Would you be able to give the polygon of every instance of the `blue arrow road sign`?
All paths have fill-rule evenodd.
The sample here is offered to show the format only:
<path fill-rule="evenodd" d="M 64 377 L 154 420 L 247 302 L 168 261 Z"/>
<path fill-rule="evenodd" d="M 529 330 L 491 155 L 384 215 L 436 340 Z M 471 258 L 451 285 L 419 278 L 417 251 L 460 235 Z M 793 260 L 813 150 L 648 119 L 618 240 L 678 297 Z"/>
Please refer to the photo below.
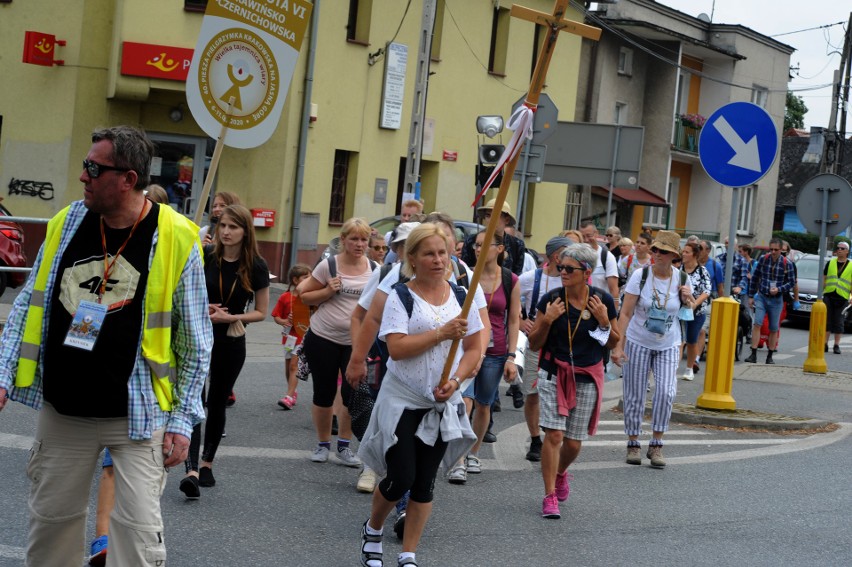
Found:
<path fill-rule="evenodd" d="M 709 176 L 720 184 L 730 187 L 745 187 L 757 182 L 769 171 L 777 156 L 779 147 L 779 138 L 777 129 L 770 116 L 764 109 L 751 103 L 741 102 L 734 102 L 721 107 L 709 117 L 701 131 L 699 139 L 699 157 L 702 165 Z"/>

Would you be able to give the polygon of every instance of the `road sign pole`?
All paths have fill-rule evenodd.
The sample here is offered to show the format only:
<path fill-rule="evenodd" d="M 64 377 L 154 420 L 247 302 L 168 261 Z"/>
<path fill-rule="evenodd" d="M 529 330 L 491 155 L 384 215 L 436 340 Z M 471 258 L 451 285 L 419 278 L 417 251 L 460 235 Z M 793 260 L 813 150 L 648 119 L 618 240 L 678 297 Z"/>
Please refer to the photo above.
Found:
<path fill-rule="evenodd" d="M 606 228 L 612 227 L 611 216 L 612 202 L 617 164 L 618 156 L 618 152 L 621 130 L 621 126 L 619 123 L 616 128 L 613 150 L 613 154 L 608 195 L 607 210 L 607 219 Z"/>
<path fill-rule="evenodd" d="M 739 208 L 740 192 L 740 187 L 732 187 L 732 198 L 728 239 L 728 245 L 726 251 L 726 256 L 724 290 L 724 296 L 730 297 L 734 286 L 733 277 L 733 262 L 736 251 L 735 241 L 736 239 L 736 231 Z M 732 252 L 732 246 L 734 247 Z"/>

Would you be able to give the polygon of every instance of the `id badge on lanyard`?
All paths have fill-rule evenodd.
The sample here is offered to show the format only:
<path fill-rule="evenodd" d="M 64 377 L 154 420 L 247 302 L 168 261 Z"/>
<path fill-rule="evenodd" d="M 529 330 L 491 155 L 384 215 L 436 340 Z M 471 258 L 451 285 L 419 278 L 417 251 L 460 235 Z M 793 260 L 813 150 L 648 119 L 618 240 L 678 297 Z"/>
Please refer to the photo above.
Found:
<path fill-rule="evenodd" d="M 72 347 L 88 351 L 92 351 L 101 331 L 107 312 L 107 306 L 99 303 L 82 300 L 75 313 L 63 344 Z"/>

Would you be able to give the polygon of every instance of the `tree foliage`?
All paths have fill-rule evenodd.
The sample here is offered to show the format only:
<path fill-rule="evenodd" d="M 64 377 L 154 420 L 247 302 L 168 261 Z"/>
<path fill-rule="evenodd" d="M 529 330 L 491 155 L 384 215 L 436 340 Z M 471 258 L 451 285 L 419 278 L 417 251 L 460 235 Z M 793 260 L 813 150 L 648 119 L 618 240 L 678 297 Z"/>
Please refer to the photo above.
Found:
<path fill-rule="evenodd" d="M 784 131 L 792 128 L 796 128 L 800 129 L 804 127 L 804 117 L 808 110 L 802 98 L 788 91 L 786 95 L 786 104 L 784 120 Z"/>

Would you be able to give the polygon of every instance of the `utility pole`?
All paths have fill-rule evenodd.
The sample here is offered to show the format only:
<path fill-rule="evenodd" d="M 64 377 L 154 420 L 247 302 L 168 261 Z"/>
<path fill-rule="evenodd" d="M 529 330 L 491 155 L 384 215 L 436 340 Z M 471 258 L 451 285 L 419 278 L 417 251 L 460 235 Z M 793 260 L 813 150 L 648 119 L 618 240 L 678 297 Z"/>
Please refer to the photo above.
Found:
<path fill-rule="evenodd" d="M 419 43 L 416 73 L 408 149 L 406 160 L 406 172 L 403 192 L 414 193 L 416 198 L 420 198 L 419 183 L 423 133 L 431 55 L 432 37 L 436 10 L 437 0 L 424 0 Z"/>
<path fill-rule="evenodd" d="M 850 88 L 850 65 L 852 61 L 850 54 L 852 47 L 852 13 L 850 13 L 849 22 L 846 29 L 846 34 L 839 67 L 834 73 L 833 82 L 832 102 L 828 128 L 826 132 L 825 149 L 820 166 L 820 173 L 826 173 L 839 174 L 843 155 L 843 147 L 845 140 L 845 130 Z M 839 129 L 837 112 L 842 105 Z"/>

